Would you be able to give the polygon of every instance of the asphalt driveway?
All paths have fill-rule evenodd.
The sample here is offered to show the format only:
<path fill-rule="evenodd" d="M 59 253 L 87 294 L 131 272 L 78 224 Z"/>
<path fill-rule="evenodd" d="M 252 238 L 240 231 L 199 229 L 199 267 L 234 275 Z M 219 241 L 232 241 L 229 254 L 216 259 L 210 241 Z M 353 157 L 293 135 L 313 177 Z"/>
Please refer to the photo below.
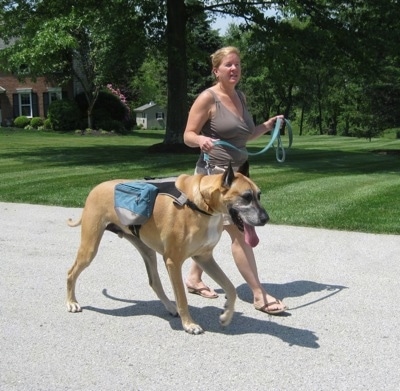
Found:
<path fill-rule="evenodd" d="M 301 390 L 400 390 L 400 333 L 397 303 L 400 292 L 400 237 L 395 235 L 380 235 L 313 229 L 269 224 L 259 229 L 260 245 L 255 249 L 261 278 L 267 290 L 285 301 L 291 308 L 287 316 L 271 317 L 253 309 L 251 293 L 236 269 L 230 254 L 228 235 L 224 235 L 215 250 L 215 257 L 236 286 L 239 298 L 232 324 L 223 330 L 217 322 L 224 302 L 222 293 L 218 299 L 208 300 L 192 295 L 188 296 L 191 313 L 207 332 L 195 337 L 182 331 L 180 320 L 169 315 L 148 285 L 144 265 L 135 249 L 112 233 L 105 233 L 97 258 L 78 280 L 77 293 L 83 312 L 76 314 L 67 313 L 65 303 L 67 270 L 73 263 L 80 236 L 80 229 L 66 226 L 67 217 L 79 218 L 80 209 L 20 204 L 0 203 L 0 349 L 0 390 L 11 390 Z M 160 274 L 168 295 L 172 298 L 172 293 L 165 269 L 160 258 Z M 214 283 L 205 277 L 207 282 L 217 289 Z"/>

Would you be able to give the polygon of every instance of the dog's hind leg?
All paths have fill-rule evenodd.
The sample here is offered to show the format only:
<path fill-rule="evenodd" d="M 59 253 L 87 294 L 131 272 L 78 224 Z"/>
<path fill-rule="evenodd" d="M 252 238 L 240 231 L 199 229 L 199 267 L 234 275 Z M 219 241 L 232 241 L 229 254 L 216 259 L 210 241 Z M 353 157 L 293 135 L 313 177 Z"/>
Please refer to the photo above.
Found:
<path fill-rule="evenodd" d="M 170 301 L 166 295 L 164 290 L 158 273 L 156 252 L 144 244 L 140 239 L 135 236 L 124 233 L 123 232 L 122 236 L 135 246 L 141 255 L 144 261 L 146 268 L 149 280 L 149 284 L 165 307 L 170 314 L 176 317 L 178 313 L 175 305 Z"/>
<path fill-rule="evenodd" d="M 77 301 L 75 293 L 76 283 L 77 280 L 82 271 L 89 266 L 91 262 L 97 254 L 98 247 L 105 229 L 95 225 L 87 228 L 83 223 L 81 234 L 81 241 L 76 258 L 75 262 L 68 272 L 67 281 L 67 310 L 70 312 L 80 312 L 81 308 Z"/>
<path fill-rule="evenodd" d="M 192 257 L 210 277 L 225 291 L 226 297 L 226 301 L 224 307 L 224 311 L 220 317 L 220 324 L 223 326 L 227 326 L 231 322 L 234 311 L 234 306 L 236 299 L 236 291 L 235 287 L 216 262 L 212 255 L 208 256 L 198 256 Z"/>

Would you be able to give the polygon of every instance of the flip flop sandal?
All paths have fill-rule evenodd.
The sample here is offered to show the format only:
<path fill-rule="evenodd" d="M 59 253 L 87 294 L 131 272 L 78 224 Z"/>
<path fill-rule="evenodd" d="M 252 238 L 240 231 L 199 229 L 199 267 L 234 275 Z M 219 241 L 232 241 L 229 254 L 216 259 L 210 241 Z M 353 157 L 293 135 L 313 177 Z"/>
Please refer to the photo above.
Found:
<path fill-rule="evenodd" d="M 262 312 L 266 313 L 270 315 L 276 315 L 285 312 L 288 308 L 289 307 L 285 306 L 282 308 L 281 309 L 269 310 L 267 308 L 274 305 L 279 304 L 277 305 L 282 305 L 282 302 L 279 300 L 275 300 L 277 301 L 270 302 L 264 305 L 265 306 L 258 307 L 254 306 L 255 309 Z"/>
<path fill-rule="evenodd" d="M 187 286 L 188 293 L 199 295 L 204 298 L 212 299 L 220 297 L 217 295 L 219 294 L 206 295 L 203 293 L 204 291 L 211 292 L 210 288 L 209 287 L 205 287 L 197 289 L 196 288 L 188 287 Z"/>

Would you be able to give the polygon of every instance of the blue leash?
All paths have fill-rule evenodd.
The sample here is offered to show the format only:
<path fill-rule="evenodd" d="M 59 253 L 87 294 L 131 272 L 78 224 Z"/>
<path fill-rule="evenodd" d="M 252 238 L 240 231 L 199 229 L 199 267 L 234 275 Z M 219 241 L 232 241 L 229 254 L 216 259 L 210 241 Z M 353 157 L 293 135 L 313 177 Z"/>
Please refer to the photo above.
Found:
<path fill-rule="evenodd" d="M 276 121 L 275 127 L 272 133 L 271 139 L 267 145 L 261 150 L 255 153 L 248 152 L 248 156 L 249 155 L 253 156 L 261 154 L 265 152 L 273 146 L 274 146 L 276 153 L 276 159 L 279 163 L 283 163 L 285 161 L 286 153 L 281 139 L 280 130 L 282 119 L 278 118 Z M 290 123 L 287 119 L 284 119 L 287 125 L 289 141 L 288 148 L 290 148 L 292 144 L 293 140 L 293 132 Z M 214 145 L 222 145 L 227 146 L 236 150 L 242 153 L 244 152 L 233 145 L 225 141 L 221 140 L 214 141 Z M 204 159 L 208 165 L 209 158 L 208 154 L 204 154 Z M 275 141 L 277 142 L 277 146 L 274 145 Z"/>

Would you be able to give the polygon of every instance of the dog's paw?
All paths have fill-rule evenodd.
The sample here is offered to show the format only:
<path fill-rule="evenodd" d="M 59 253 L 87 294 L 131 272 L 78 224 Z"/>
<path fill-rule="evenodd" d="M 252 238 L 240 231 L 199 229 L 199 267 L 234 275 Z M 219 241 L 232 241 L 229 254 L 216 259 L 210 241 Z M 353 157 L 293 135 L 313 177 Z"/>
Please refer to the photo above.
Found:
<path fill-rule="evenodd" d="M 67 302 L 67 308 L 68 312 L 76 313 L 77 312 L 81 312 L 82 310 L 80 306 L 77 302 Z"/>
<path fill-rule="evenodd" d="M 187 326 L 184 326 L 185 331 L 190 334 L 196 335 L 203 334 L 204 332 L 204 330 L 198 325 L 194 323 L 191 324 Z"/>
<path fill-rule="evenodd" d="M 220 317 L 219 319 L 221 326 L 225 327 L 229 325 L 231 322 L 233 313 L 229 313 L 228 311 L 225 311 Z"/>
<path fill-rule="evenodd" d="M 228 326 L 231 322 L 234 312 L 233 306 L 230 306 L 226 303 L 224 307 L 226 307 L 225 308 L 219 319 L 221 326 L 226 327 L 224 326 Z"/>

